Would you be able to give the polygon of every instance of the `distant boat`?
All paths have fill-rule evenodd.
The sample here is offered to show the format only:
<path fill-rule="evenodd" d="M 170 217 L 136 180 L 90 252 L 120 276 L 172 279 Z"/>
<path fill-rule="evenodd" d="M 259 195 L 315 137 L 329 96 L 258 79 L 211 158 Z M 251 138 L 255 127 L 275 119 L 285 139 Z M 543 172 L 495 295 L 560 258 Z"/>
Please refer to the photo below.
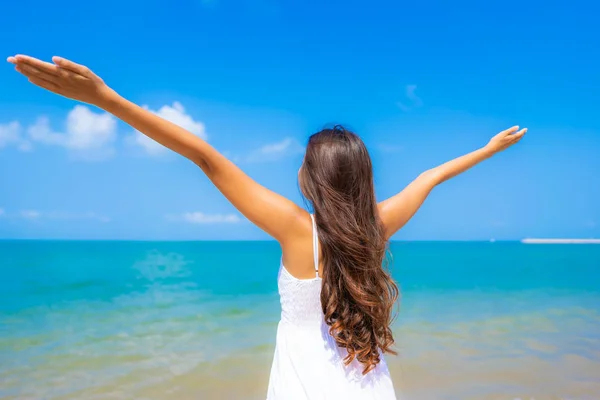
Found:
<path fill-rule="evenodd" d="M 493 243 L 497 240 L 495 238 L 491 238 L 490 241 L 492 243 Z"/>
<path fill-rule="evenodd" d="M 579 239 L 575 238 L 569 239 L 564 239 L 556 238 L 558 239 L 530 238 L 526 238 L 521 240 L 522 243 L 531 244 L 600 244 L 600 239 Z"/>

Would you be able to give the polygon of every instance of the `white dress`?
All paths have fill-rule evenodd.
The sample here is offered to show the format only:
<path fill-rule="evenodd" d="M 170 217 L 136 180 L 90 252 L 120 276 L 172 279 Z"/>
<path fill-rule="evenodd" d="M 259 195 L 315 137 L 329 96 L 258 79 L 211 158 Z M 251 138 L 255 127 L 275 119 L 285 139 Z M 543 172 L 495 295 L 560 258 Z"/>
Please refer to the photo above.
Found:
<path fill-rule="evenodd" d="M 318 274 L 318 239 L 315 222 L 311 215 L 313 226 L 313 247 L 316 276 L 311 279 L 298 279 L 292 276 L 281 262 L 278 278 L 278 287 L 281 303 L 281 319 L 278 325 L 275 350 L 268 388 L 267 400 L 319 400 L 324 399 L 365 400 L 369 399 L 384 400 L 397 399 L 386 362 L 382 354 L 381 361 L 374 370 L 363 376 L 362 372 L 364 367 L 356 359 L 348 366 L 344 366 L 343 360 L 347 354 L 346 349 L 337 346 L 325 323 L 320 300 L 321 285 L 322 281 Z"/>

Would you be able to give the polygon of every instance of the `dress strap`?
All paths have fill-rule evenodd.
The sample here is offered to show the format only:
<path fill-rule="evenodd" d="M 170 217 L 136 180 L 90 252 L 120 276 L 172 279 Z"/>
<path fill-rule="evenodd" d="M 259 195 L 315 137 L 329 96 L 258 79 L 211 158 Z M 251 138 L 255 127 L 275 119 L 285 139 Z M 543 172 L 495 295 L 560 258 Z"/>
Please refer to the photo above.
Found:
<path fill-rule="evenodd" d="M 313 234 L 313 247 L 314 261 L 314 265 L 316 276 L 317 277 L 319 277 L 318 266 L 319 268 L 319 245 L 318 236 L 315 218 L 313 214 L 310 214 L 312 222 Z"/>

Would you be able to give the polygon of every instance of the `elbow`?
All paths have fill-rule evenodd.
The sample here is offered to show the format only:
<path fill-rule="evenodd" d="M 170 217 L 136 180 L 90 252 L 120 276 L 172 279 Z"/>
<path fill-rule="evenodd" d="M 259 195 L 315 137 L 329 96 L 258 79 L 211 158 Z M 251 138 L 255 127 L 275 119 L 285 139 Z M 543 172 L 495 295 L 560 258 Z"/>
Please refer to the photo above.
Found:
<path fill-rule="evenodd" d="M 190 160 L 200 168 L 201 168 L 204 173 L 208 175 L 212 172 L 212 169 L 210 163 L 208 163 L 206 159 L 202 157 L 198 156 L 196 157 L 189 157 Z"/>
<path fill-rule="evenodd" d="M 445 180 L 443 174 L 437 168 L 433 168 L 424 172 L 419 176 L 419 180 L 423 181 L 426 185 L 432 188 L 440 184 Z"/>

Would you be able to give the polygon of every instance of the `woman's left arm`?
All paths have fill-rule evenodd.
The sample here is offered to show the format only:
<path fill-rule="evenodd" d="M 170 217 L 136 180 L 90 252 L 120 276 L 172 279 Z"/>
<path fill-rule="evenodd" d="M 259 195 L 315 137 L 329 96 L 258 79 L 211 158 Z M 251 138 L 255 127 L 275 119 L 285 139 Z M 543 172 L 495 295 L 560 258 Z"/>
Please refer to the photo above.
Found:
<path fill-rule="evenodd" d="M 125 99 L 105 84 L 103 80 L 86 67 L 58 57 L 53 58 L 54 64 L 42 61 L 31 57 L 18 55 L 7 60 L 16 65 L 17 70 L 28 78 L 31 83 L 68 98 L 94 105 L 105 110 L 161 144 L 189 159 L 200 167 L 211 181 L 236 208 L 253 223 L 282 243 L 295 233 L 295 228 L 304 226 L 304 210 L 291 201 L 275 193 L 254 181 L 239 168 L 205 141 L 186 130 Z"/>
<path fill-rule="evenodd" d="M 483 161 L 502 151 L 518 142 L 525 134 L 528 129 L 519 129 L 518 125 L 496 134 L 486 146 L 447 162 L 424 172 L 420 175 L 400 192 L 378 204 L 379 214 L 385 227 L 388 239 L 407 223 L 415 214 L 435 187 L 440 184 L 464 172 Z"/>

